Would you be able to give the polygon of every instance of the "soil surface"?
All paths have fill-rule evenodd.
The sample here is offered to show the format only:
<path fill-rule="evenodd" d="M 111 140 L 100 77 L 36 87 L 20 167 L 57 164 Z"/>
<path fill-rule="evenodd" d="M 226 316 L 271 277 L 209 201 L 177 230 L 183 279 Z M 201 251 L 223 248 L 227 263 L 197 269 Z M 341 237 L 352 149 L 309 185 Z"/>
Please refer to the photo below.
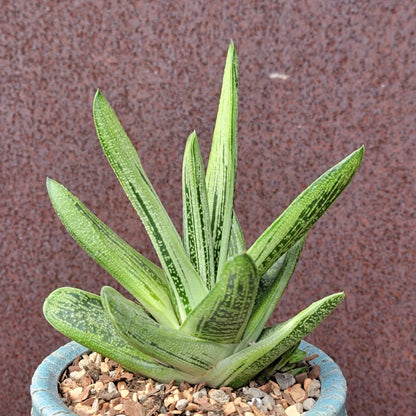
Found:
<path fill-rule="evenodd" d="M 176 386 L 174 381 L 168 384 L 159 383 L 149 378 L 126 371 L 117 363 L 94 352 L 78 357 L 62 376 L 59 387 L 60 393 L 67 406 L 80 416 L 89 416 L 93 415 L 112 416 L 124 415 L 129 416 L 185 415 L 208 416 L 297 416 L 308 412 L 320 396 L 320 369 L 318 365 L 312 366 L 310 362 L 314 356 L 304 359 L 307 371 L 297 375 L 276 373 L 273 378 L 263 384 L 253 381 L 247 386 L 235 390 L 229 387 L 211 388 L 203 384 L 193 385 L 183 382 Z"/>

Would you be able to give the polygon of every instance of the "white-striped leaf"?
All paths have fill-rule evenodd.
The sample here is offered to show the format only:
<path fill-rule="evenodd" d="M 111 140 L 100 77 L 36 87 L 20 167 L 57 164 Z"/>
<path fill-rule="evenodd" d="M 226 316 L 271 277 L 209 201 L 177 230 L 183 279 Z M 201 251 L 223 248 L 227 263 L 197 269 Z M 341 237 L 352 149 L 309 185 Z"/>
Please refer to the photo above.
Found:
<path fill-rule="evenodd" d="M 179 235 L 145 173 L 143 169 L 138 155 L 114 112 L 101 93 L 98 90 L 94 100 L 94 119 L 99 139 L 107 157 L 122 186 L 145 226 L 171 285 L 171 289 L 177 300 L 179 319 L 183 320 L 186 316 L 206 295 L 207 290 L 188 258 Z"/>
<path fill-rule="evenodd" d="M 44 314 L 49 323 L 63 334 L 88 348 L 114 360 L 130 371 L 155 378 L 162 382 L 167 383 L 174 379 L 178 381 L 182 380 L 190 382 L 198 381 L 193 376 L 170 367 L 165 366 L 155 361 L 149 356 L 132 347 L 119 335 L 103 308 L 100 297 L 96 295 L 78 289 L 65 287 L 56 290 L 49 295 L 44 304 Z"/>
<path fill-rule="evenodd" d="M 80 246 L 101 266 L 108 272 L 134 296 L 160 323 L 172 327 L 179 326 L 169 295 L 169 291 L 164 272 L 158 267 L 135 250 L 100 220 L 76 197 L 62 185 L 55 181 L 47 179 L 47 188 L 53 206 L 63 224 Z"/>
<path fill-rule="evenodd" d="M 192 263 L 209 290 L 215 284 L 215 274 L 212 235 L 205 183 L 205 172 L 202 158 L 196 134 L 194 131 L 188 138 L 185 150 L 183 162 L 183 237 L 185 249 L 187 252 Z"/>
<path fill-rule="evenodd" d="M 246 251 L 246 246 L 243 233 L 235 211 L 233 211 L 232 224 L 228 250 L 227 257 L 229 258 L 235 255 L 240 254 Z"/>
<path fill-rule="evenodd" d="M 233 42 L 229 47 L 224 73 L 222 88 L 210 155 L 207 168 L 206 178 L 208 201 L 211 214 L 211 225 L 212 229 L 215 265 L 218 276 L 227 257 L 232 218 L 237 160 L 237 127 L 238 105 L 238 68 L 237 57 Z"/>
<path fill-rule="evenodd" d="M 263 233 L 248 250 L 248 254 L 252 257 L 255 262 L 261 276 L 297 241 L 303 236 L 326 211 L 347 186 L 360 165 L 364 151 L 364 147 L 359 148 L 325 173 L 314 182 L 295 199 L 290 205 Z"/>
<path fill-rule="evenodd" d="M 340 292 L 326 297 L 314 303 L 294 317 L 283 323 L 268 331 L 267 335 L 263 337 L 257 342 L 243 350 L 228 357 L 219 363 L 210 372 L 205 375 L 205 382 L 209 385 L 224 385 L 236 388 L 245 385 L 264 369 L 290 348 L 301 340 L 318 326 L 321 321 L 327 317 L 344 298 L 344 293 Z"/>
<path fill-rule="evenodd" d="M 220 277 L 215 286 L 197 308 L 195 308 L 185 321 L 180 329 L 183 332 L 201 338 L 223 343 L 232 344 L 240 342 L 253 308 L 257 292 L 258 284 L 259 280 L 255 265 L 248 255 L 244 254 L 240 254 L 228 260 L 224 266 Z"/>
<path fill-rule="evenodd" d="M 215 343 L 182 334 L 177 330 L 165 328 L 150 318 L 141 306 L 125 298 L 115 290 L 109 287 L 102 287 L 101 296 L 104 307 L 121 336 L 132 346 L 165 364 L 173 366 L 192 375 L 199 375 L 205 372 L 223 358 L 229 355 L 233 351 L 233 346 Z"/>
<path fill-rule="evenodd" d="M 301 253 L 306 238 L 302 238 L 283 255 L 266 273 L 260 280 L 256 301 L 242 341 L 238 349 L 244 348 L 252 342 L 257 340 L 268 320 L 275 309 L 294 271 Z"/>

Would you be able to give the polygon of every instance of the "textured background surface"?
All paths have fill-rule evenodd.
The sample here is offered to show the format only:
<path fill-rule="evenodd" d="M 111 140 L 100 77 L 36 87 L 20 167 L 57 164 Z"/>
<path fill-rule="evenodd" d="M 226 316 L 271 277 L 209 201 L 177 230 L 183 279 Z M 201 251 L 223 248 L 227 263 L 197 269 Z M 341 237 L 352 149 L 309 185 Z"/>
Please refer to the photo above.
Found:
<path fill-rule="evenodd" d="M 103 285 L 114 281 L 83 253 L 60 224 L 49 203 L 44 186 L 46 175 L 60 181 L 80 197 L 93 211 L 144 254 L 155 260 L 151 245 L 105 159 L 95 135 L 91 109 L 94 92 L 98 86 L 113 105 L 142 157 L 143 165 L 177 226 L 181 227 L 180 184 L 182 155 L 186 136 L 196 127 L 205 157 L 209 150 L 228 39 L 233 38 L 239 54 L 241 92 L 239 133 L 240 147 L 236 207 L 249 244 L 255 239 L 301 190 L 327 169 L 364 142 L 367 151 L 363 165 L 347 190 L 312 231 L 295 275 L 273 319 L 286 318 L 320 297 L 344 289 L 348 298 L 309 339 L 337 359 L 349 382 L 348 414 L 410 414 L 414 384 L 408 375 L 415 369 L 415 247 L 416 73 L 416 9 L 414 1 L 354 1 L 262 2 L 233 1 L 208 4 L 204 1 L 169 2 L 41 1 L 3 0 L 0 16 L 0 69 L 1 193 L 0 222 L 2 231 L 0 296 L 2 331 L 0 351 L 2 357 L 0 403 L 3 414 L 27 414 L 30 408 L 28 391 L 31 375 L 43 357 L 66 341 L 42 319 L 42 301 L 55 287 L 70 285 L 96 292 Z M 288 74 L 287 81 L 269 76 L 274 73 Z"/>

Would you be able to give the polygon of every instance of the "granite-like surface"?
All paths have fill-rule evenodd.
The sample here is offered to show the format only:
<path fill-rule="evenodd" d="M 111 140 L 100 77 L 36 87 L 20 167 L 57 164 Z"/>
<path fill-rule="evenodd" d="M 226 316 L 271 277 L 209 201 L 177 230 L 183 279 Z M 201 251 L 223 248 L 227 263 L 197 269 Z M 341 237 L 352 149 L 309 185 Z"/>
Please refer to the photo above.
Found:
<path fill-rule="evenodd" d="M 143 164 L 177 226 L 181 228 L 181 162 L 186 136 L 196 128 L 205 157 L 209 150 L 228 40 L 234 39 L 240 59 L 239 173 L 236 206 L 248 243 L 252 242 L 299 192 L 325 170 L 363 143 L 367 146 L 364 164 L 346 191 L 311 232 L 296 273 L 273 319 L 284 319 L 322 296 L 345 289 L 347 300 L 308 340 L 325 350 L 342 367 L 349 385 L 348 414 L 407 414 L 414 405 L 410 373 L 415 370 L 415 260 L 416 62 L 416 6 L 412 0 L 392 1 L 219 2 L 69 1 L 41 1 L 3 0 L 0 15 L 0 76 L 1 186 L 0 225 L 2 231 L 0 297 L 2 323 L 0 408 L 5 415 L 29 414 L 29 385 L 32 372 L 45 356 L 66 341 L 42 317 L 42 300 L 56 287 L 70 285 L 96 292 L 103 285 L 114 281 L 83 253 L 61 226 L 46 196 L 45 179 L 48 175 L 68 186 L 99 216 L 144 254 L 155 260 L 151 245 L 104 157 L 93 129 L 91 103 L 98 86 L 115 108 L 141 156 Z M 274 73 L 289 75 L 286 80 L 270 76 Z"/>

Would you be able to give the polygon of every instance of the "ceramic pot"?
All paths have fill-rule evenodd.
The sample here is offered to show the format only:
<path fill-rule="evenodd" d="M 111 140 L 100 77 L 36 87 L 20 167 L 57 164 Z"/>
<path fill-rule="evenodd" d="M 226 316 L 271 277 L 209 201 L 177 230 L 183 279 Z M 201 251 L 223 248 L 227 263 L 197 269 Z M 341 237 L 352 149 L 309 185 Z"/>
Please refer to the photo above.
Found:
<path fill-rule="evenodd" d="M 58 393 L 58 381 L 66 368 L 73 362 L 76 357 L 89 351 L 88 349 L 75 342 L 70 342 L 57 350 L 46 358 L 39 366 L 34 373 L 31 386 L 32 408 L 32 416 L 52 416 L 76 415 L 63 402 Z M 306 414 L 309 416 L 346 416 L 345 404 L 347 388 L 345 379 L 339 367 L 329 356 L 319 349 L 309 343 L 302 341 L 300 348 L 308 353 L 308 355 L 319 354 L 318 358 L 314 359 L 311 363 L 320 365 L 321 371 L 321 395 L 319 399 L 312 409 Z"/>

